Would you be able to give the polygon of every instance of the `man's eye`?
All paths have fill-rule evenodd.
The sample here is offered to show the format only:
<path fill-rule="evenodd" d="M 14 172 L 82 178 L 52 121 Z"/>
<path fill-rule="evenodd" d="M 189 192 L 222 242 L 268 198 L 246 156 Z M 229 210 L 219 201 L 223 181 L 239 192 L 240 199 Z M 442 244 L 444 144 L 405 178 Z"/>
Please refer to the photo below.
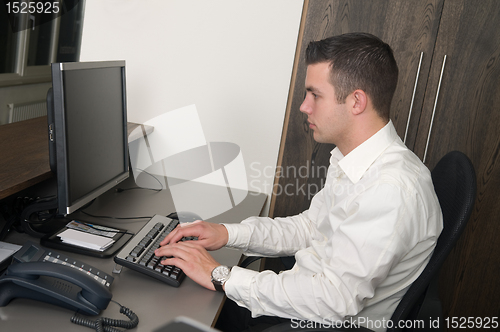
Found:
<path fill-rule="evenodd" d="M 314 98 L 312 99 L 317 99 L 318 97 L 318 95 L 313 92 L 309 91 L 306 91 L 305 96 L 304 94 L 304 99 L 306 98 L 308 94 L 312 96 Z"/>

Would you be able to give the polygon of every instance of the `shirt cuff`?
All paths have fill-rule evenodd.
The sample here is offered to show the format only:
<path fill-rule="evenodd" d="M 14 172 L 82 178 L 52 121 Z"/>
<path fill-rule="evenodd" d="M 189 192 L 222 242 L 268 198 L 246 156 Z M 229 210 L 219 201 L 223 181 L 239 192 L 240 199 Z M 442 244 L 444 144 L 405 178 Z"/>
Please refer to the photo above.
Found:
<path fill-rule="evenodd" d="M 234 301 L 239 305 L 244 307 L 248 309 L 250 308 L 250 298 L 251 286 L 256 276 L 259 272 L 247 269 L 242 268 L 237 266 L 232 266 L 230 278 L 226 281 L 225 285 L 225 292 L 227 297 Z"/>
<path fill-rule="evenodd" d="M 240 249 L 245 250 L 248 248 L 248 244 L 250 240 L 250 231 L 248 226 L 240 224 L 228 224 L 222 223 L 226 228 L 228 232 L 228 241 L 225 247 Z"/>

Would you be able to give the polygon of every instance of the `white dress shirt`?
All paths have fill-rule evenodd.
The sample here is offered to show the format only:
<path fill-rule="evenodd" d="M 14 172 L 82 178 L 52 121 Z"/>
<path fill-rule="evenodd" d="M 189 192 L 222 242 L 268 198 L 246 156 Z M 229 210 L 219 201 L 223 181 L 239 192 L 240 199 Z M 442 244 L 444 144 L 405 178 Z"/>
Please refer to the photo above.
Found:
<path fill-rule="evenodd" d="M 442 227 L 442 213 L 431 180 L 430 172 L 422 163 L 400 140 L 393 125 L 390 121 L 385 127 L 344 157 L 336 147 L 331 153 L 330 164 L 324 188 L 314 196 L 309 209 L 298 215 L 284 218 L 251 217 L 238 224 L 224 224 L 229 234 L 228 247 L 240 249 L 250 255 L 279 256 L 295 255 L 296 263 L 292 269 L 276 274 L 270 271 L 259 272 L 234 266 L 230 277 L 225 286 L 226 295 L 240 305 L 249 309 L 253 316 L 270 315 L 293 319 L 293 324 L 303 324 L 307 321 L 320 323 L 326 326 L 341 321 L 355 323 L 380 331 L 387 329 L 387 323 L 404 293 L 421 272 L 429 260 Z"/>

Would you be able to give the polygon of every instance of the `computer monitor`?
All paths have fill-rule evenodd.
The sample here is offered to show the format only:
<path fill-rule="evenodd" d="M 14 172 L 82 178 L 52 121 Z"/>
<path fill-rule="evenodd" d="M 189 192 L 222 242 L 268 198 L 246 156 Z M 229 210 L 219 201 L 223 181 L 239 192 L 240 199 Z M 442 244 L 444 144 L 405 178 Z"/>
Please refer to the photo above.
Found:
<path fill-rule="evenodd" d="M 47 95 L 50 165 L 57 178 L 57 206 L 59 215 L 71 214 L 127 178 L 129 173 L 125 71 L 125 61 L 104 61 L 96 62 L 52 63 L 52 86 Z"/>

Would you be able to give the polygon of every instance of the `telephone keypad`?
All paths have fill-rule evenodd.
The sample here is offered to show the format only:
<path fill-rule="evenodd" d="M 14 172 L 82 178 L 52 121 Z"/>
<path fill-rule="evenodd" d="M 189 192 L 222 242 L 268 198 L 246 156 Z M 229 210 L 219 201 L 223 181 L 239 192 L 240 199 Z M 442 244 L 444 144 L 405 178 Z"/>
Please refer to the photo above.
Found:
<path fill-rule="evenodd" d="M 79 267 L 76 265 L 79 264 L 75 261 L 72 263 L 68 263 L 68 258 L 62 259 L 59 254 L 57 257 L 52 257 L 50 252 L 44 257 L 43 261 L 45 261 L 63 265 L 76 269 L 88 275 L 103 285 L 109 288 L 111 283 L 107 280 L 109 276 L 102 272 L 103 278 L 100 276 L 101 272 L 95 268 L 83 265 Z M 97 272 L 93 272 L 94 269 Z"/>
<path fill-rule="evenodd" d="M 109 288 L 113 282 L 114 278 L 106 273 L 92 266 L 60 253 L 50 250 L 45 250 L 39 245 L 32 243 L 28 243 L 19 250 L 13 257 L 14 261 L 18 262 L 41 261 L 64 265 L 75 269 L 86 274 L 103 285 Z"/>

